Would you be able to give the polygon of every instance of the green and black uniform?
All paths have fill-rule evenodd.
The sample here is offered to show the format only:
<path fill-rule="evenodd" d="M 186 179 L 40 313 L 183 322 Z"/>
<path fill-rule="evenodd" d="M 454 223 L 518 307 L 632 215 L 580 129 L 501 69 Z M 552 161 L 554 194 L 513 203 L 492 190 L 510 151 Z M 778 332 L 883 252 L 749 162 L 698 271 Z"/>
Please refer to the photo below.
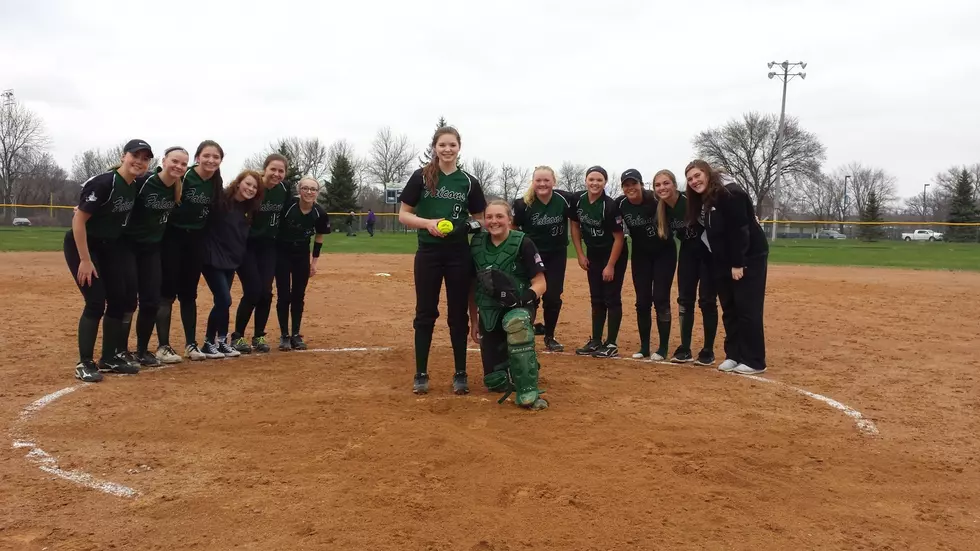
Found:
<path fill-rule="evenodd" d="M 99 322 L 103 319 L 103 332 L 102 361 L 114 357 L 118 348 L 126 346 L 122 332 L 122 321 L 127 305 L 126 289 L 130 288 L 135 275 L 128 269 L 124 254 L 120 254 L 120 240 L 124 225 L 133 208 L 136 191 L 134 185 L 128 184 L 118 172 L 114 170 L 94 177 L 83 184 L 78 205 L 79 210 L 91 215 L 86 224 L 87 245 L 97 276 L 93 276 L 91 285 L 78 286 L 86 302 L 77 329 L 80 362 L 93 361 L 95 343 L 97 339 Z M 77 285 L 77 277 L 81 259 L 73 231 L 69 230 L 65 235 L 63 249 L 69 269 Z"/>
<path fill-rule="evenodd" d="M 562 190 L 554 190 L 549 202 L 543 203 L 537 196 L 528 206 L 523 197 L 516 199 L 513 204 L 514 218 L 514 225 L 533 241 L 539 252 L 546 269 L 547 289 L 540 301 L 543 305 L 545 333 L 546 338 L 553 338 L 562 306 L 562 295 L 568 255 L 568 225 L 573 213 L 574 198 L 572 193 Z"/>
<path fill-rule="evenodd" d="M 586 256 L 590 264 L 587 271 L 592 309 L 592 340 L 601 341 L 608 312 L 609 325 L 606 343 L 615 344 L 622 318 L 621 294 L 628 258 L 628 244 L 624 241 L 622 250 L 614 266 L 614 279 L 608 283 L 602 280 L 602 272 L 609 260 L 614 242 L 613 233 L 623 233 L 622 220 L 618 213 L 615 201 L 604 192 L 595 201 L 590 201 L 587 190 L 575 194 L 575 205 L 572 220 L 578 223 L 586 248 Z"/>
<path fill-rule="evenodd" d="M 644 356 L 650 356 L 650 336 L 652 324 L 651 307 L 656 309 L 659 344 L 656 352 L 662 359 L 666 358 L 671 323 L 670 292 L 676 266 L 677 250 L 671 231 L 662 239 L 657 232 L 657 198 L 651 190 L 643 190 L 640 204 L 634 204 L 625 195 L 617 199 L 619 213 L 630 235 L 632 276 L 636 297 L 637 322 L 641 344 L 640 353 Z"/>
<path fill-rule="evenodd" d="M 305 214 L 301 211 L 299 200 L 293 199 L 286 206 L 278 232 L 276 281 L 277 295 L 277 314 L 282 337 L 299 337 L 305 299 L 305 293 L 310 275 L 310 241 L 315 234 L 331 234 L 331 227 L 329 217 L 319 204 L 313 203 L 311 210 Z M 292 309 L 292 332 L 289 331 L 290 308 Z M 314 256 L 319 256 L 319 247 L 315 246 Z"/>
<path fill-rule="evenodd" d="M 249 321 L 254 310 L 255 314 L 254 337 L 258 339 L 265 336 L 265 330 L 271 311 L 273 283 L 276 271 L 276 242 L 284 206 L 290 197 L 289 189 L 281 182 L 271 188 L 265 189 L 259 212 L 254 217 L 248 239 L 246 252 L 242 265 L 236 270 L 242 286 L 243 295 L 237 310 L 234 339 L 244 336 Z"/>
<path fill-rule="evenodd" d="M 697 224 L 690 224 L 686 221 L 687 201 L 685 192 L 681 192 L 673 208 L 665 203 L 666 211 L 671 229 L 680 241 L 680 247 L 677 264 L 677 300 L 679 316 L 681 344 L 677 352 L 691 353 L 692 335 L 694 323 L 694 304 L 696 295 L 699 308 L 701 312 L 704 332 L 704 343 L 700 357 L 713 357 L 713 348 L 718 326 L 718 315 L 716 287 L 710 266 L 710 255 L 701 239 L 703 228 Z"/>
<path fill-rule="evenodd" d="M 470 284 L 472 280 L 472 263 L 470 259 L 467 220 L 470 215 L 485 212 L 486 202 L 480 181 L 460 168 L 449 174 L 438 172 L 434 192 L 427 189 L 422 168 L 412 174 L 398 200 L 413 209 L 416 216 L 427 219 L 447 219 L 453 223 L 454 230 L 445 237 L 434 237 L 424 229 L 418 230 L 418 247 L 414 263 L 414 280 L 416 296 L 416 312 L 414 320 L 416 364 L 417 374 L 427 373 L 428 359 L 434 325 L 439 315 L 438 305 L 443 279 L 446 285 L 448 320 L 456 373 L 465 374 L 468 331 L 468 308 Z"/>
<path fill-rule="evenodd" d="M 171 313 L 174 300 L 178 298 L 186 345 L 196 344 L 197 309 L 196 302 L 204 255 L 205 228 L 209 215 L 214 208 L 223 183 L 218 171 L 209 179 L 204 181 L 195 169 L 197 165 L 193 165 L 185 173 L 182 180 L 182 193 L 180 202 L 170 213 L 161 246 L 162 283 L 161 290 L 161 301 L 157 321 L 157 332 L 160 346 L 169 345 Z"/>
<path fill-rule="evenodd" d="M 162 283 L 160 243 L 163 239 L 170 213 L 176 205 L 175 198 L 176 185 L 166 186 L 159 176 L 162 169 L 158 168 L 155 173 L 134 185 L 138 190 L 133 209 L 128 218 L 123 234 L 123 253 L 135 277 L 135 286 L 127 289 L 128 302 L 123 329 L 128 341 L 129 327 L 128 321 L 136 310 L 138 299 L 139 311 L 136 324 L 137 352 L 142 354 L 147 352 L 149 342 L 159 309 Z"/>

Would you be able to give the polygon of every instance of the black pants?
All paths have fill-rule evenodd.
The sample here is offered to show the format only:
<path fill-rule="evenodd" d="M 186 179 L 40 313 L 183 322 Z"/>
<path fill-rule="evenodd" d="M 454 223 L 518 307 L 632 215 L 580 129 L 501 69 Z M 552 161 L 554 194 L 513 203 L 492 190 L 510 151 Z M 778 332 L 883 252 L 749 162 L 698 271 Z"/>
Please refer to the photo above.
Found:
<path fill-rule="evenodd" d="M 655 251 L 647 251 L 634 248 L 631 261 L 632 265 L 632 278 L 636 296 L 636 309 L 638 313 L 642 311 L 649 315 L 651 307 L 655 308 L 658 319 L 670 319 L 671 314 L 670 301 L 670 293 L 677 262 L 677 252 L 672 240 L 669 245 Z"/>
<path fill-rule="evenodd" d="M 414 260 L 414 278 L 416 294 L 416 313 L 413 324 L 415 332 L 416 367 L 418 373 L 427 372 L 428 355 L 434 326 L 439 314 L 439 299 L 443 281 L 445 281 L 447 301 L 447 318 L 454 355 L 455 368 L 457 372 L 466 372 L 466 350 L 468 334 L 468 305 L 470 288 L 473 282 L 472 260 L 468 244 L 464 242 L 456 244 L 420 244 Z"/>
<path fill-rule="evenodd" d="M 219 339 L 225 340 L 230 322 L 231 288 L 235 273 L 233 269 L 220 269 L 206 264 L 203 268 L 203 274 L 206 282 L 213 295 L 213 305 L 208 318 L 205 336 L 205 341 L 215 343 Z"/>
<path fill-rule="evenodd" d="M 91 285 L 78 286 L 77 275 L 81 260 L 72 231 L 68 231 L 64 238 L 63 249 L 67 265 L 72 276 L 84 299 L 84 307 L 79 322 L 78 335 L 79 357 L 80 361 L 93 361 L 99 322 L 104 316 L 109 320 L 113 320 L 110 325 L 115 329 L 120 326 L 126 307 L 125 291 L 128 285 L 124 264 L 118 252 L 118 242 L 93 239 L 88 239 L 89 254 L 96 271 L 97 277 L 93 276 Z M 120 334 L 106 334 L 104 326 L 102 354 L 103 359 L 111 357 L 119 346 Z"/>
<path fill-rule="evenodd" d="M 306 290 L 310 276 L 310 268 L 311 254 L 307 246 L 299 249 L 280 247 L 277 252 L 276 288 L 277 302 L 277 314 L 282 337 L 300 335 L 300 329 L 304 308 Z M 290 308 L 292 312 L 292 332 L 289 331 Z"/>
<path fill-rule="evenodd" d="M 243 295 L 237 310 L 235 332 L 244 336 L 249 321 L 254 310 L 255 315 L 254 336 L 260 337 L 265 335 L 265 329 L 271 312 L 273 283 L 276 272 L 276 242 L 270 239 L 256 240 L 249 239 L 242 265 L 236 270 L 243 289 Z"/>
<path fill-rule="evenodd" d="M 126 255 L 127 262 L 134 276 L 133 281 L 134 285 L 126 289 L 127 302 L 126 313 L 130 315 L 137 310 L 137 305 L 139 310 L 136 322 L 137 346 L 137 351 L 141 353 L 147 351 L 149 342 L 157 317 L 161 299 L 161 287 L 162 281 L 160 243 L 138 243 L 130 241 L 124 241 L 125 247 L 121 247 L 122 254 Z"/>
<path fill-rule="evenodd" d="M 545 267 L 546 290 L 543 296 L 535 301 L 532 319 L 536 318 L 537 311 L 539 304 L 543 303 L 543 308 L 545 332 L 545 336 L 553 338 L 562 306 L 562 296 L 567 263 L 567 250 L 540 252 L 541 259 Z"/>
<path fill-rule="evenodd" d="M 203 246 L 203 230 L 186 230 L 168 226 L 161 244 L 161 311 L 157 321 L 158 338 L 161 346 L 170 344 L 170 314 L 174 300 L 179 299 L 181 316 L 186 344 L 196 343 L 197 311 L 196 302 L 202 270 Z"/>
<path fill-rule="evenodd" d="M 715 282 L 710 263 L 710 254 L 699 240 L 686 240 L 681 242 L 678 258 L 677 275 L 678 294 L 677 301 L 681 313 L 693 311 L 696 295 L 700 310 L 704 313 L 713 313 L 717 316 L 717 295 L 715 287 Z"/>
<path fill-rule="evenodd" d="M 494 371 L 507 369 L 509 366 L 509 354 L 507 340 L 507 335 L 502 326 L 501 322 L 503 315 L 491 331 L 487 331 L 480 321 L 480 348 L 484 376 Z"/>
<path fill-rule="evenodd" d="M 593 326 L 593 339 L 601 339 L 601 329 L 608 314 L 609 328 L 607 338 L 608 342 L 613 343 L 617 342 L 619 326 L 622 318 L 622 307 L 621 296 L 629 255 L 628 244 L 624 241 L 622 251 L 614 266 L 614 277 L 612 281 L 607 282 L 603 280 L 602 273 L 609 259 L 611 252 L 611 248 L 597 249 L 587 248 L 587 258 L 589 262 L 587 273 L 592 308 Z"/>
<path fill-rule="evenodd" d="M 731 278 L 731 268 L 716 267 L 716 276 L 718 295 L 722 310 L 722 320 L 726 333 L 724 345 L 726 357 L 753 368 L 760 369 L 766 367 L 763 316 L 767 277 L 767 255 L 746 259 L 747 264 L 742 279 L 735 281 Z"/>

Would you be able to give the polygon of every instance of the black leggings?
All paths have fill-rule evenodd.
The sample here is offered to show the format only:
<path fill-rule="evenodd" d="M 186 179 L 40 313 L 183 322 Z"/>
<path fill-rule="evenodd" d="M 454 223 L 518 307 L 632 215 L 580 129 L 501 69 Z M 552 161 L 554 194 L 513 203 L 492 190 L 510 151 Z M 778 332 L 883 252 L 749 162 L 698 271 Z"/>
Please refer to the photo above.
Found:
<path fill-rule="evenodd" d="M 613 343 L 617 342 L 619 328 L 622 318 L 622 309 L 621 294 L 628 262 L 629 250 L 628 244 L 624 241 L 622 250 L 614 266 L 614 279 L 608 282 L 603 281 L 602 274 L 611 254 L 611 247 L 602 249 L 588 248 L 587 257 L 589 264 L 587 272 L 592 310 L 593 328 L 592 339 L 601 340 L 602 334 L 602 328 L 608 314 L 609 328 L 606 341 Z"/>
<path fill-rule="evenodd" d="M 544 324 L 546 337 L 553 338 L 562 306 L 562 296 L 567 263 L 567 250 L 540 252 L 541 259 L 545 267 L 546 290 L 543 296 L 535 301 L 532 319 L 536 318 L 537 311 L 539 304 L 543 303 Z"/>
<path fill-rule="evenodd" d="M 670 293 L 677 262 L 677 251 L 672 239 L 668 245 L 654 251 L 640 250 L 634 247 L 631 261 L 632 267 L 632 278 L 636 296 L 636 309 L 638 313 L 645 312 L 648 317 L 652 307 L 655 308 L 658 320 L 669 320 L 671 315 L 670 300 Z"/>
<path fill-rule="evenodd" d="M 704 334 L 704 349 L 713 350 L 718 324 L 716 281 L 711 265 L 711 256 L 699 238 L 681 241 L 677 268 L 678 306 L 678 316 L 680 324 L 681 348 L 690 352 L 694 322 L 694 312 L 695 296 L 701 312 Z"/>
<path fill-rule="evenodd" d="M 197 313 L 196 302 L 202 270 L 203 246 L 203 230 L 185 230 L 168 225 L 161 246 L 161 299 L 157 324 L 158 339 L 161 346 L 170 344 L 170 323 L 173 301 L 179 298 L 181 319 L 184 331 L 185 344 L 196 343 Z"/>
<path fill-rule="evenodd" d="M 160 245 L 156 243 L 138 243 L 130 241 L 125 241 L 125 246 L 120 249 L 126 255 L 129 268 L 134 275 L 133 281 L 134 285 L 126 288 L 127 301 L 126 312 L 130 317 L 139 307 L 139 313 L 136 321 L 137 351 L 142 353 L 147 351 L 149 342 L 157 317 L 161 299 L 161 260 Z"/>
<path fill-rule="evenodd" d="M 277 314 L 281 333 L 284 337 L 300 335 L 300 329 L 304 308 L 306 290 L 310 276 L 310 268 L 311 256 L 308 246 L 299 249 L 280 247 L 277 252 L 276 288 L 277 302 Z M 292 334 L 289 331 L 290 308 L 292 312 Z"/>
<path fill-rule="evenodd" d="M 120 344 L 122 337 L 118 333 L 121 328 L 122 318 L 126 310 L 126 300 L 125 291 L 129 284 L 126 279 L 125 263 L 118 251 L 118 243 L 114 241 L 88 239 L 89 254 L 97 275 L 93 277 L 90 285 L 78 286 L 77 275 L 81 260 L 72 231 L 68 231 L 64 238 L 63 249 L 67 265 L 72 276 L 84 299 L 84 307 L 79 322 L 78 333 L 79 361 L 93 361 L 99 322 L 105 315 L 107 321 L 103 328 L 102 358 L 106 359 L 114 355 Z"/>
<path fill-rule="evenodd" d="M 214 343 L 219 339 L 224 340 L 227 335 L 230 320 L 231 288 L 235 273 L 234 269 L 220 269 L 206 264 L 203 268 L 203 274 L 206 282 L 213 295 L 213 305 L 208 318 L 204 341 Z"/>
<path fill-rule="evenodd" d="M 416 294 L 416 314 L 414 319 L 416 363 L 417 373 L 427 372 L 428 357 L 435 322 L 439 316 L 439 300 L 442 284 L 445 279 L 447 302 L 447 319 L 454 356 L 455 371 L 466 372 L 466 351 L 469 325 L 468 320 L 468 306 L 470 289 L 473 282 L 473 263 L 468 244 L 464 242 L 456 244 L 432 244 L 420 243 L 414 262 L 414 278 Z"/>
<path fill-rule="evenodd" d="M 235 332 L 244 336 L 249 321 L 254 310 L 255 315 L 254 336 L 260 337 L 265 335 L 265 329 L 271 312 L 272 296 L 272 288 L 276 273 L 276 241 L 269 239 L 250 239 L 247 243 L 246 251 L 242 264 L 237 271 L 243 290 L 243 295 L 237 310 L 235 326 Z"/>
<path fill-rule="evenodd" d="M 763 318 L 767 276 L 767 255 L 747 259 L 742 279 L 735 281 L 731 278 L 731 268 L 717 268 L 718 295 L 722 309 L 722 320 L 726 334 L 724 345 L 726 357 L 756 369 L 766 368 L 764 327 Z"/>
<path fill-rule="evenodd" d="M 501 322 L 503 315 L 502 313 L 492 331 L 487 331 L 480 321 L 480 348 L 484 376 L 498 370 L 504 370 L 509 368 L 509 353 L 507 341 L 507 334 L 503 328 Z"/>

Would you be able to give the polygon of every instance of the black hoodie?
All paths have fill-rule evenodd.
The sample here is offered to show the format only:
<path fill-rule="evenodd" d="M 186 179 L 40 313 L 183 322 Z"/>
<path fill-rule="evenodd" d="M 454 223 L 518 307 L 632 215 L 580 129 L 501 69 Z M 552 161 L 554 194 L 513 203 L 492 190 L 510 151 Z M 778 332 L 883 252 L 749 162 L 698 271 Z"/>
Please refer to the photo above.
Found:
<path fill-rule="evenodd" d="M 746 259 L 767 256 L 769 251 L 768 242 L 755 214 L 752 198 L 734 181 L 728 180 L 722 189 L 715 196 L 714 205 L 703 207 L 700 221 L 705 230 L 702 239 L 706 240 L 712 255 L 713 263 L 717 269 L 728 269 L 746 266 Z"/>

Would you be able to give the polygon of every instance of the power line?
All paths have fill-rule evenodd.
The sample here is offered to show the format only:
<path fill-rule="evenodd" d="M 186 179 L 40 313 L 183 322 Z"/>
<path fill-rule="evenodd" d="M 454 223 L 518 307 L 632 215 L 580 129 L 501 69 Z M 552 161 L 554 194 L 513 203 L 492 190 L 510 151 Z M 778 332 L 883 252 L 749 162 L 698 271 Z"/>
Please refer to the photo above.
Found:
<path fill-rule="evenodd" d="M 806 78 L 806 72 L 790 73 L 790 70 L 798 66 L 802 70 L 806 68 L 807 63 L 801 61 L 792 63 L 788 61 L 780 62 L 772 61 L 768 63 L 769 70 L 778 65 L 782 70 L 782 72 L 768 72 L 768 78 L 771 79 L 777 77 L 783 81 L 782 103 L 777 136 L 777 161 L 776 178 L 772 197 L 773 207 L 772 241 L 776 239 L 777 229 L 776 219 L 778 219 L 777 210 L 778 195 L 780 190 L 784 139 L 783 141 L 787 88 L 788 82 L 793 78 L 798 76 L 802 79 Z"/>

